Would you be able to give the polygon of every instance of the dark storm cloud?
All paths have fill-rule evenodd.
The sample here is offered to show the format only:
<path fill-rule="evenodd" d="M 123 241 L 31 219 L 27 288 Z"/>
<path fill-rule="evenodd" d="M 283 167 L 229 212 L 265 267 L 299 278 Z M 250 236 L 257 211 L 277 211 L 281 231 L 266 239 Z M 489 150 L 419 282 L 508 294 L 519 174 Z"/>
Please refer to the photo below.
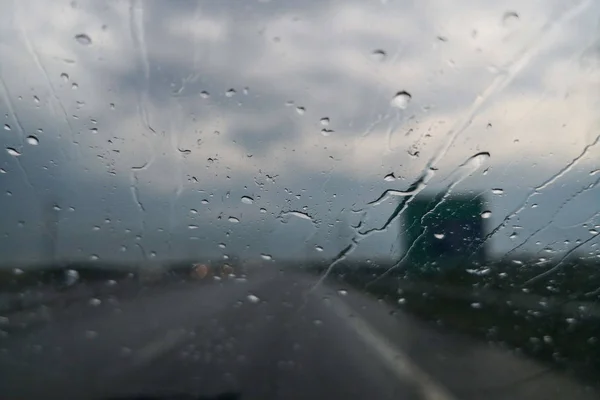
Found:
<path fill-rule="evenodd" d="M 125 5 L 77 4 L 77 16 L 95 21 L 87 29 L 73 28 L 64 35 L 77 59 L 69 84 L 60 81 L 61 69 L 46 52 L 38 55 L 57 89 L 55 94 L 45 92 L 44 78 L 31 84 L 42 99 L 43 107 L 25 106 L 14 98 L 16 111 L 25 126 L 25 135 L 43 126 L 39 147 L 25 149 L 19 159 L 3 153 L 0 160 L 7 173 L 0 176 L 6 192 L 0 202 L 8 217 L 2 221 L 4 260 L 30 260 L 46 257 L 41 231 L 50 202 L 59 204 L 58 252 L 65 257 L 99 257 L 133 260 L 156 255 L 156 259 L 231 254 L 254 257 L 263 252 L 290 258 L 308 256 L 318 244 L 324 248 L 323 256 L 332 257 L 353 237 L 347 210 L 361 207 L 390 188 L 406 190 L 444 137 L 425 140 L 426 130 L 403 138 L 407 117 L 414 115 L 413 126 L 437 117 L 449 119 L 447 127 L 464 116 L 495 75 L 482 70 L 476 58 L 465 60 L 467 66 L 453 70 L 445 64 L 455 47 L 472 40 L 470 28 L 448 34 L 446 43 L 435 38 L 447 29 L 438 27 L 428 7 L 409 2 L 395 5 L 276 1 L 267 3 L 225 2 L 192 3 L 142 2 Z M 531 186 L 556 172 L 549 168 L 532 169 L 529 160 L 510 155 L 509 177 L 499 172 L 504 165 L 494 147 L 490 175 L 473 174 L 459 190 L 504 186 L 506 195 L 489 200 L 495 210 L 490 223 L 497 225 L 529 196 Z M 518 94 L 539 97 L 545 88 L 544 75 L 554 60 L 564 60 L 575 50 L 562 42 L 530 60 L 506 88 L 477 110 L 476 116 Z M 518 236 L 529 235 L 552 219 L 567 197 L 582 189 L 577 177 L 587 179 L 587 171 L 579 170 L 569 181 L 542 194 L 538 211 L 526 210 L 514 220 L 531 218 Z M 362 242 L 355 255 L 388 254 L 397 240 L 397 223 L 393 228 L 371 240 Z M 465 148 L 453 149 L 444 161 L 455 167 L 495 137 L 468 132 Z M 390 97 L 400 89 L 411 90 L 412 104 L 406 111 L 390 108 Z M 377 226 L 392 212 L 395 202 L 370 209 L 367 222 Z M 15 25 L 3 41 L 26 54 L 28 68 L 32 59 Z M 302 220 L 281 220 L 281 211 L 305 211 L 319 223 Z M 515 247 L 515 241 L 505 237 L 512 223 L 493 242 L 501 252 Z M 364 19 L 335 21 L 343 7 L 355 7 Z M 394 127 L 397 146 L 384 155 L 387 127 Z M 334 134 L 327 138 L 320 136 L 320 118 L 329 116 Z M 82 48 L 72 37 L 82 31 L 89 33 L 93 45 Z M 555 242 L 557 235 L 550 227 L 539 234 L 541 243 Z M 7 146 L 21 145 L 15 129 L 3 137 Z M 355 142 L 381 114 L 383 118 L 373 134 Z M 562 209 L 589 207 L 587 194 Z M 390 20 L 406 21 L 407 16 L 414 27 L 389 28 Z M 450 176 L 450 171 L 440 171 L 431 191 L 445 188 L 440 177 Z M 17 70 L 1 70 L 9 88 L 20 83 L 10 79 Z M 391 184 L 382 178 L 391 171 L 407 176 Z M 388 51 L 382 63 L 370 57 L 374 49 Z M 30 28 L 31 41 L 43 48 L 43 37 Z M 523 181 L 515 183 L 510 173 L 525 168 Z M 415 158 L 405 153 L 414 142 L 422 156 Z M 41 70 L 33 65 L 25 73 L 40 79 Z M 244 194 L 256 199 L 251 206 L 240 203 Z M 406 69 L 397 81 L 393 68 Z M 77 92 L 69 88 L 72 81 L 80 83 Z M 417 35 L 398 36 L 406 28 Z M 505 61 L 519 62 L 518 53 L 506 51 L 516 57 Z M 575 237 L 585 233 L 580 230 L 565 234 Z M 225 94 L 231 87 L 237 91 L 231 98 Z M 295 111 L 296 106 L 305 107 L 304 116 Z M 445 54 L 437 59 L 432 46 Z M 241 219 L 239 224 L 229 222 L 229 216 Z M 134 22 L 140 16 L 143 32 Z M 567 31 L 577 39 L 581 31 Z M 62 116 L 61 103 L 69 122 Z M 439 67 L 446 75 L 438 76 Z"/>

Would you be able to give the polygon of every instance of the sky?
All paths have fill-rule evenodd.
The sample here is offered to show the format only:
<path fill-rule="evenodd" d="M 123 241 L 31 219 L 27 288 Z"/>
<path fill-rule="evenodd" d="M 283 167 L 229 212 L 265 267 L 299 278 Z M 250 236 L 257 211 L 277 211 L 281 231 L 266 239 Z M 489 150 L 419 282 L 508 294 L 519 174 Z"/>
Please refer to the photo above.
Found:
<path fill-rule="evenodd" d="M 298 1 L 260 1 L 4 2 L 0 22 L 0 106 L 2 121 L 0 156 L 0 265 L 31 264 L 53 258 L 132 262 L 197 257 L 224 257 L 331 260 L 352 242 L 351 258 L 400 258 L 407 247 L 401 242 L 403 222 L 401 214 L 388 227 L 365 236 L 370 229 L 382 228 L 403 196 L 393 196 L 377 204 L 370 204 L 388 190 L 403 194 L 425 175 L 418 194 L 444 193 L 482 195 L 491 216 L 485 220 L 490 252 L 497 255 L 527 253 L 547 257 L 573 250 L 592 257 L 597 253 L 596 229 L 600 229 L 600 142 L 600 4 L 591 0 L 483 1 Z"/>

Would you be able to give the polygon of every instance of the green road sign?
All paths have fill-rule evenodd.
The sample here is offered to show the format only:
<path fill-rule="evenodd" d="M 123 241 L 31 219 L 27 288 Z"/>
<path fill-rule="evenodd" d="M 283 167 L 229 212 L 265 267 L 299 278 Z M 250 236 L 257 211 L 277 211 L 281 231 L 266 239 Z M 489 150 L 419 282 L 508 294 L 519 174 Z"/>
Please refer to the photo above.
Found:
<path fill-rule="evenodd" d="M 405 241 L 404 246 L 405 252 L 405 261 L 409 268 L 420 268 L 454 266 L 468 262 L 485 260 L 485 249 L 483 245 L 484 231 L 484 201 L 482 197 L 462 195 L 453 195 L 444 199 L 440 196 L 417 196 L 407 206 L 401 232 Z"/>

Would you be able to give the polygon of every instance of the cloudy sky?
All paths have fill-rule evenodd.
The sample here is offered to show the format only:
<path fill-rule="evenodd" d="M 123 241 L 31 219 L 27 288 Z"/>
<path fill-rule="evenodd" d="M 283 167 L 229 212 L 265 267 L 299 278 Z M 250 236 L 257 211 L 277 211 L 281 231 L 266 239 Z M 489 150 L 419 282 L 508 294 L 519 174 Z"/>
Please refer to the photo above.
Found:
<path fill-rule="evenodd" d="M 482 195 L 491 214 L 485 223 L 493 253 L 563 253 L 588 240 L 577 251 L 594 254 L 600 210 L 600 142 L 600 4 L 591 0 L 481 1 L 303 1 L 262 0 L 256 1 L 108 1 L 4 1 L 0 22 L 0 106 L 2 114 L 0 263 L 7 265 L 51 258 L 131 260 L 233 255 L 251 258 L 267 253 L 277 259 L 331 258 L 355 239 L 354 257 L 399 257 L 407 246 L 401 245 L 402 214 L 386 228 L 364 236 L 369 230 L 383 227 L 401 198 L 394 196 L 372 205 L 386 190 L 405 191 L 426 175 L 417 192 Z"/>

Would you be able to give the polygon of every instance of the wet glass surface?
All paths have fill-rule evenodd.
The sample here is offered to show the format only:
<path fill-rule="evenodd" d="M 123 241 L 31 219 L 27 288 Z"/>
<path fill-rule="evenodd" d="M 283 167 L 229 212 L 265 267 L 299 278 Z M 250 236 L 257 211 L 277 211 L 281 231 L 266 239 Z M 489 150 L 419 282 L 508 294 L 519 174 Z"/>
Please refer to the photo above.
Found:
<path fill-rule="evenodd" d="M 232 307 L 200 317 L 238 339 L 236 320 L 242 325 L 275 318 L 273 331 L 288 325 L 275 317 L 283 306 L 299 311 L 317 290 L 332 289 L 326 298 L 345 299 L 370 293 L 395 315 L 408 315 L 443 336 L 457 334 L 544 366 L 507 383 L 555 369 L 588 390 L 600 370 L 598 335 L 600 280 L 598 237 L 600 230 L 600 125 L 598 117 L 600 66 L 600 5 L 592 1 L 475 2 L 411 1 L 260 1 L 100 2 L 68 1 L 35 3 L 4 0 L 0 21 L 0 114 L 3 126 L 0 151 L 0 286 L 2 368 L 31 381 L 31 365 L 52 365 L 51 358 L 36 361 L 21 347 L 61 348 L 58 338 L 67 321 L 80 321 L 80 336 L 88 341 L 102 336 L 87 318 L 89 309 L 127 309 L 122 293 L 135 293 L 131 304 L 143 304 L 143 292 L 166 286 L 211 282 L 204 303 L 222 297 Z M 298 340 L 289 338 L 290 354 L 270 360 L 279 371 L 294 371 L 294 347 Z M 102 352 L 146 354 L 117 339 L 107 339 Z M 442 384 L 449 366 L 436 370 L 419 354 L 412 360 Z M 172 331 L 189 315 L 181 311 L 180 318 L 155 315 L 156 325 Z M 244 390 L 243 379 L 224 366 L 224 389 Z M 161 303 L 152 291 L 153 306 L 167 314 L 187 298 L 176 288 L 178 302 Z M 229 308 L 259 306 L 277 304 L 244 320 Z M 301 335 L 304 339 L 329 318 L 317 312 Z M 288 284 L 300 293 L 285 301 L 275 293 Z M 66 372 L 57 368 L 57 377 L 45 380 L 59 392 Z M 235 280 L 235 296 L 210 290 Z M 574 397 L 567 383 L 556 383 L 556 390 Z M 452 388 L 448 391 L 464 399 L 472 392 Z M 361 368 L 347 372 L 368 379 Z M 368 321 L 385 333 L 384 323 Z M 318 396 L 319 385 L 305 393 Z M 286 393 L 266 390 L 260 396 Z M 340 331 L 327 338 L 350 335 Z"/>

